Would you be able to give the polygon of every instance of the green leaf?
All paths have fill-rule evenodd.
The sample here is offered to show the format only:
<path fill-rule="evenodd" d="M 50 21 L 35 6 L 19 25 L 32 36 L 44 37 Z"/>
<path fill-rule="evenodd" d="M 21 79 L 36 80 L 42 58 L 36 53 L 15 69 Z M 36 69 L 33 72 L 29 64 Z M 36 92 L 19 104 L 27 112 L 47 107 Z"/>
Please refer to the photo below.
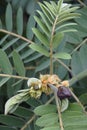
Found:
<path fill-rule="evenodd" d="M 36 125 L 37 125 L 41 127 L 47 126 L 45 127 L 53 125 L 58 123 L 58 114 L 56 113 L 48 113 L 50 114 L 46 114 L 41 117 L 38 119 L 37 118 Z"/>
<path fill-rule="evenodd" d="M 7 42 L 6 46 L 5 44 L 3 48 L 4 51 L 9 48 L 11 47 L 9 46 L 11 46 L 19 40 L 19 38 L 14 38 L 16 39 L 10 40 L 11 41 Z"/>
<path fill-rule="evenodd" d="M 68 21 L 75 18 L 76 17 L 78 16 L 76 15 L 75 17 L 74 15 L 70 16 L 72 15 L 59 19 L 58 23 L 57 21 L 57 26 L 61 24 L 64 24 L 64 22 Z"/>
<path fill-rule="evenodd" d="M 60 13 L 61 17 L 63 14 L 63 16 L 67 14 L 68 12 L 68 14 L 71 13 L 72 15 L 72 12 L 76 11 L 76 10 L 80 8 L 76 6 L 74 6 L 73 8 L 71 4 L 67 4 L 67 5 L 63 7 Z M 79 17 L 81 15 L 79 13 L 75 13 L 78 14 Z"/>
<path fill-rule="evenodd" d="M 76 17 L 75 21 L 81 26 L 87 29 L 87 21 L 86 23 L 87 18 L 86 14 L 82 14 L 78 20 Z M 86 9 L 87 11 L 87 8 Z M 82 23 L 83 23 L 83 24 L 82 25 Z"/>
<path fill-rule="evenodd" d="M 30 0 L 27 2 L 26 8 L 26 12 L 30 15 L 33 15 L 35 10 L 36 2 L 35 0 L 30 1 Z"/>
<path fill-rule="evenodd" d="M 83 70 L 87 69 L 87 62 L 86 58 L 87 52 L 87 45 L 86 44 L 80 48 L 79 56 L 81 61 L 81 63 Z"/>
<path fill-rule="evenodd" d="M 22 61 L 19 54 L 14 50 L 13 53 L 13 59 L 15 68 L 18 74 L 22 76 L 25 76 L 25 69 Z"/>
<path fill-rule="evenodd" d="M 24 59 L 33 54 L 35 51 L 31 49 L 29 49 L 24 52 L 26 53 L 21 54 L 21 59 Z"/>
<path fill-rule="evenodd" d="M 48 6 L 47 8 L 44 4 L 40 3 L 39 4 L 44 14 L 50 23 L 53 24 L 53 22 L 54 18 L 52 14 L 48 8 Z"/>
<path fill-rule="evenodd" d="M 49 22 L 45 15 L 40 11 L 37 11 L 41 18 L 44 23 L 49 31 L 51 31 L 52 27 Z"/>
<path fill-rule="evenodd" d="M 2 22 L 0 18 L 0 29 L 2 29 Z"/>
<path fill-rule="evenodd" d="M 55 15 L 56 15 L 56 6 L 54 7 L 55 2 L 52 1 L 52 3 L 51 3 L 51 0 L 50 3 L 46 1 L 43 1 L 43 2 L 47 6 L 48 10 L 52 18 L 55 19 Z M 51 4 L 50 3 L 51 3 Z"/>
<path fill-rule="evenodd" d="M 34 16 L 35 21 L 36 21 L 41 29 L 45 34 L 46 35 L 49 37 L 49 31 L 44 23 L 41 19 L 36 16 Z"/>
<path fill-rule="evenodd" d="M 52 126 L 50 127 L 46 127 L 42 129 L 39 130 L 60 130 L 59 126 Z"/>
<path fill-rule="evenodd" d="M 20 35 L 22 35 L 23 31 L 23 11 L 21 7 L 20 7 L 17 12 L 17 33 Z"/>
<path fill-rule="evenodd" d="M 41 105 L 42 103 L 37 99 L 33 98 L 29 98 L 27 102 L 27 104 L 30 104 L 28 105 L 34 108 L 36 108 L 36 107 Z"/>
<path fill-rule="evenodd" d="M 40 62 L 39 66 L 37 66 L 35 72 L 38 72 L 43 70 L 49 67 L 50 61 L 49 59 L 44 61 L 42 59 L 41 64 Z"/>
<path fill-rule="evenodd" d="M 78 130 L 76 129 L 80 130 L 81 127 L 81 130 L 85 130 L 86 127 L 87 129 L 87 116 L 82 112 L 82 108 L 76 103 L 70 103 L 70 104 L 67 110 L 62 113 L 62 118 L 64 126 L 64 129 L 67 130 L 67 129 L 70 130 L 71 127 L 73 130 Z M 58 127 L 58 130 L 60 130 L 60 126 L 58 120 L 58 113 L 57 115 L 56 111 L 52 112 L 50 111 L 49 108 L 47 109 L 44 107 L 48 107 L 45 105 L 42 105 L 40 109 L 40 106 L 36 108 L 36 113 L 40 115 L 42 115 L 42 116 L 37 119 L 36 124 L 41 127 L 45 127 L 40 130 L 47 130 L 51 129 L 52 130 L 56 130 Z M 40 113 L 42 109 L 42 112 L 43 110 L 44 109 L 45 109 L 45 112 L 43 112 L 41 114 L 39 114 L 39 109 L 40 111 Z M 49 110 L 49 113 L 47 115 L 47 111 Z M 51 109 L 52 106 L 50 106 L 50 109 Z M 56 109 L 56 106 L 55 107 Z"/>
<path fill-rule="evenodd" d="M 33 55 L 29 57 L 24 60 L 24 63 L 26 63 L 36 60 L 36 59 L 41 57 L 42 55 L 43 54 L 38 54 L 37 53 L 33 54 Z"/>
<path fill-rule="evenodd" d="M 12 97 L 8 100 L 7 101 L 5 105 L 5 115 L 9 114 L 7 113 L 12 113 L 17 109 L 18 105 L 24 101 L 28 100 L 29 96 L 30 98 L 29 93 L 29 89 L 27 90 L 27 89 L 23 91 L 25 92 L 22 92 Z"/>
<path fill-rule="evenodd" d="M 63 0 L 59 0 L 58 2 L 58 6 L 57 9 L 58 7 L 58 12 L 60 12 L 63 4 Z"/>
<path fill-rule="evenodd" d="M 24 49 L 30 44 L 25 42 L 23 43 L 20 45 L 19 44 L 17 48 L 16 46 L 16 50 L 19 54 L 20 51 L 22 51 L 21 58 L 22 60 L 22 56 L 26 54 L 27 52 L 28 50 L 29 52 L 29 49 L 24 51 L 23 49 Z M 12 52 L 8 55 L 10 59 L 11 55 L 12 57 Z"/>
<path fill-rule="evenodd" d="M 64 125 L 67 126 L 80 126 L 84 125 L 82 126 L 86 125 L 87 127 L 87 116 L 85 115 L 82 115 L 73 117 L 72 116 L 70 117 L 66 117 L 64 120 Z"/>
<path fill-rule="evenodd" d="M 85 94 L 82 94 L 79 98 L 82 104 L 86 105 L 87 103 L 87 93 L 83 93 Z"/>
<path fill-rule="evenodd" d="M 27 118 L 31 118 L 31 115 L 32 117 L 34 113 L 32 112 L 34 111 L 29 110 L 29 108 L 20 107 L 20 105 L 14 112 L 13 114 L 17 116 Z"/>
<path fill-rule="evenodd" d="M 10 2 L 7 6 L 6 11 L 6 19 L 5 17 L 6 21 L 6 27 L 8 31 L 12 31 L 12 25 L 13 27 L 12 18 L 12 8 L 10 4 Z"/>
<path fill-rule="evenodd" d="M 4 84 L 10 79 L 8 78 L 3 78 L 0 82 L 0 87 Z"/>
<path fill-rule="evenodd" d="M 39 39 L 41 43 L 47 47 L 49 47 L 49 42 L 46 36 L 47 35 L 45 35 L 37 29 L 35 28 L 32 29 L 37 38 Z"/>
<path fill-rule="evenodd" d="M 1 49 L 0 50 L 0 67 L 2 72 L 6 74 L 12 74 L 12 67 L 8 58 L 5 52 Z M 3 78 L 0 82 L 0 86 L 1 86 L 6 82 L 7 82 L 9 78 Z"/>
<path fill-rule="evenodd" d="M 23 120 L 18 117 L 13 116 L 9 115 L 0 115 L 0 123 L 4 123 L 3 124 L 13 127 L 11 126 L 19 127 L 19 128 L 23 126 L 25 124 L 24 120 Z"/>
<path fill-rule="evenodd" d="M 77 44 L 81 42 L 82 42 L 82 38 L 78 36 L 80 35 L 76 32 L 70 32 L 68 33 L 67 31 L 68 36 L 67 34 L 67 40 L 69 43 L 73 43 Z"/>
<path fill-rule="evenodd" d="M 75 103 L 70 103 L 69 106 L 68 110 L 71 111 L 78 111 L 76 112 L 82 111 L 82 109 L 79 105 L 79 103 L 78 105 L 75 101 Z"/>
<path fill-rule="evenodd" d="M 80 48 L 79 53 L 78 51 L 74 52 L 74 54 L 72 56 L 71 65 L 73 73 L 73 74 L 77 74 L 87 69 L 87 62 L 86 58 L 87 52 L 87 45 L 86 44 Z M 79 64 L 79 68 L 78 66 Z"/>
<path fill-rule="evenodd" d="M 72 26 L 73 25 L 78 25 L 75 23 L 65 23 L 61 25 L 56 28 L 56 31 L 60 31 L 63 30 L 64 32 L 65 27 L 68 27 L 68 25 L 70 29 Z"/>
<path fill-rule="evenodd" d="M 35 114 L 40 116 L 51 113 L 56 112 L 56 106 L 54 105 L 48 104 L 50 105 L 41 105 L 35 108 L 37 109 L 34 109 L 34 112 Z"/>
<path fill-rule="evenodd" d="M 14 128 L 8 126 L 0 125 L 0 129 L 3 130 L 18 130 Z"/>
<path fill-rule="evenodd" d="M 9 36 L 9 34 L 5 35 L 0 41 L 0 45 L 4 44 L 2 43 L 6 41 L 6 40 Z"/>
<path fill-rule="evenodd" d="M 77 32 L 77 30 L 75 29 L 64 29 L 66 30 L 62 31 L 63 33 L 68 32 Z"/>
<path fill-rule="evenodd" d="M 82 115 L 84 114 L 80 111 L 74 111 L 70 112 L 67 108 L 67 111 L 64 111 L 62 114 L 62 118 L 71 117 L 73 117 Z"/>
<path fill-rule="evenodd" d="M 27 38 L 31 40 L 32 39 L 34 34 L 33 35 L 32 29 L 35 25 L 35 21 L 32 15 L 31 15 L 28 20 L 27 24 L 26 33 Z"/>
<path fill-rule="evenodd" d="M 62 33 L 56 33 L 53 38 L 53 48 L 55 48 L 60 44 L 64 37 L 64 34 Z"/>
<path fill-rule="evenodd" d="M 47 50 L 46 51 L 46 47 L 45 49 L 42 45 L 35 44 L 31 44 L 29 47 L 34 50 L 46 56 L 47 58 L 49 55 L 49 54 Z"/>
<path fill-rule="evenodd" d="M 63 52 L 60 52 L 53 55 L 54 59 L 55 58 L 67 59 L 71 59 L 71 55 L 67 53 Z"/>
<path fill-rule="evenodd" d="M 86 130 L 87 129 L 87 125 L 81 126 L 83 125 L 78 125 L 80 126 L 76 125 L 74 126 L 67 126 L 66 125 L 65 130 L 71 130 L 69 129 L 74 130 Z"/>

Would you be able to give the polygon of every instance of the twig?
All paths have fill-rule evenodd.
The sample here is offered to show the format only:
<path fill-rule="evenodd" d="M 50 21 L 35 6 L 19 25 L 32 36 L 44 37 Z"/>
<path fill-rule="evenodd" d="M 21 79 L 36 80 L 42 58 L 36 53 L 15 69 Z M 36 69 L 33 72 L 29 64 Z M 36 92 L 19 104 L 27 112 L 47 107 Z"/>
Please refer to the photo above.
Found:
<path fill-rule="evenodd" d="M 29 78 L 28 77 L 18 76 L 6 74 L 0 74 L 0 77 L 4 77 L 13 78 L 19 79 L 28 80 Z"/>
<path fill-rule="evenodd" d="M 87 77 L 87 68 L 85 71 L 81 72 L 77 75 L 73 77 L 73 78 L 69 80 L 69 85 L 71 86 L 77 82 L 78 81 L 84 78 L 85 77 Z"/>
<path fill-rule="evenodd" d="M 50 44 L 50 73 L 52 76 L 53 72 L 53 38 L 55 31 L 56 24 L 58 19 L 58 15 L 57 15 L 53 24 L 51 35 Z"/>
<path fill-rule="evenodd" d="M 37 67 L 29 66 L 31 67 L 25 67 L 26 70 L 33 70 Z"/>
<path fill-rule="evenodd" d="M 77 0 L 82 6 L 86 7 L 86 6 L 81 0 Z"/>
<path fill-rule="evenodd" d="M 70 81 L 69 79 L 69 86 L 71 86 L 78 81 L 87 76 L 87 68 L 86 70 L 73 77 Z M 84 113 L 85 112 L 87 115 L 87 112 L 86 112 L 84 107 L 77 96 L 72 92 L 70 88 L 69 89 L 69 90 L 74 98 L 81 107 Z"/>
<path fill-rule="evenodd" d="M 35 119 L 36 115 L 34 115 L 30 118 L 32 119 L 29 119 L 21 129 L 21 130 L 25 130 L 28 125 Z M 54 100 L 54 96 L 49 100 L 47 101 L 45 105 L 47 105 L 53 101 Z"/>
<path fill-rule="evenodd" d="M 71 94 L 80 106 L 85 114 L 87 115 L 87 112 L 86 112 L 84 107 L 78 98 L 72 91 L 70 88 L 68 88 Z"/>
<path fill-rule="evenodd" d="M 27 123 L 26 121 L 26 124 L 19 130 L 25 130 L 26 127 L 35 119 L 35 115 L 33 115 L 30 120 L 29 119 Z"/>
<path fill-rule="evenodd" d="M 51 103 L 55 98 L 53 95 L 46 103 L 45 105 L 47 105 Z"/>
<path fill-rule="evenodd" d="M 60 125 L 61 130 L 64 130 L 62 118 L 61 111 L 58 99 L 57 92 L 55 90 L 54 94 L 56 102 L 58 113 L 58 114 Z"/>
<path fill-rule="evenodd" d="M 59 62 L 63 67 L 69 71 L 71 75 L 73 75 L 71 69 L 59 59 L 54 58 L 56 59 L 55 60 Z"/>
<path fill-rule="evenodd" d="M 87 42 L 87 38 L 81 42 L 71 53 L 71 55 L 76 51 L 84 44 Z"/>
<path fill-rule="evenodd" d="M 47 85 L 53 90 L 56 103 L 58 112 L 59 121 L 61 130 L 64 130 L 63 123 L 62 119 L 61 110 L 58 98 L 57 93 L 58 90 L 57 89 L 54 85 L 50 84 Z"/>
<path fill-rule="evenodd" d="M 8 34 L 9 34 L 16 37 L 21 39 L 29 44 L 34 43 L 32 41 L 22 36 L 12 32 L 2 29 L 0 29 L 0 33 L 1 32 Z"/>
<path fill-rule="evenodd" d="M 26 70 L 33 70 L 37 67 L 31 66 L 29 67 L 25 67 Z M 15 70 L 14 66 L 12 69 Z M 0 67 L 0 72 L 2 70 Z"/>

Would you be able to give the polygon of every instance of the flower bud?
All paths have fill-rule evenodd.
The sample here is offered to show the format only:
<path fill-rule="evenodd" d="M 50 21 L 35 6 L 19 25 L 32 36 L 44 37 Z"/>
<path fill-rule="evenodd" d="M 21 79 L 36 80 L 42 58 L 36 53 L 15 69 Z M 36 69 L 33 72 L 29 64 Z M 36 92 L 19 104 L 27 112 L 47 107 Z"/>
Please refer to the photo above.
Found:
<path fill-rule="evenodd" d="M 60 86 L 58 89 L 57 96 L 58 94 L 58 96 L 61 100 L 66 98 L 70 98 L 71 96 L 71 94 L 68 88 L 69 87 Z"/>

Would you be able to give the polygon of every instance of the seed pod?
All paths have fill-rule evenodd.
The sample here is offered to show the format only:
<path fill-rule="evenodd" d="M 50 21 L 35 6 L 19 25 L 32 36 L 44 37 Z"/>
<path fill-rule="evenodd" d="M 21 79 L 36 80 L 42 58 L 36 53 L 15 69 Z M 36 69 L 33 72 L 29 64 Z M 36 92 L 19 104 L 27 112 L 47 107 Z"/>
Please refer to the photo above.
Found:
<path fill-rule="evenodd" d="M 61 100 L 66 98 L 70 98 L 71 96 L 71 94 L 68 88 L 69 87 L 60 86 L 58 89 L 57 96 L 58 94 L 58 96 Z"/>

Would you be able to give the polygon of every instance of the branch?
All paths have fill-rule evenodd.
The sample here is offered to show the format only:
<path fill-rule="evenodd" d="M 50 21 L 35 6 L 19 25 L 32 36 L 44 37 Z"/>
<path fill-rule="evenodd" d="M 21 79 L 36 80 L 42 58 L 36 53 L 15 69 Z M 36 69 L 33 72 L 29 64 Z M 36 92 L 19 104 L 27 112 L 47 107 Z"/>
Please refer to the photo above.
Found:
<path fill-rule="evenodd" d="M 57 107 L 58 114 L 60 126 L 61 130 L 64 130 L 62 118 L 61 110 L 58 97 L 57 94 L 58 88 L 57 88 L 53 85 L 52 84 L 48 84 L 49 87 L 53 90 L 54 94 Z"/>
<path fill-rule="evenodd" d="M 87 42 L 87 38 L 85 39 L 74 49 L 71 53 L 71 55 L 76 51 L 83 45 Z"/>
<path fill-rule="evenodd" d="M 25 130 L 28 125 L 35 119 L 36 115 L 34 115 L 31 117 L 32 118 L 28 120 L 25 124 L 20 130 Z M 47 101 L 45 105 L 46 105 L 50 104 L 54 99 L 54 95 L 52 98 Z"/>
<path fill-rule="evenodd" d="M 13 78 L 19 79 L 28 80 L 29 78 L 28 77 L 18 76 L 6 74 L 0 74 L 0 77 L 4 77 Z"/>
<path fill-rule="evenodd" d="M 59 59 L 54 58 L 56 59 L 55 60 L 59 62 L 65 69 L 69 71 L 71 75 L 73 75 L 71 69 Z"/>
<path fill-rule="evenodd" d="M 29 44 L 30 44 L 34 43 L 30 40 L 22 36 L 12 32 L 2 29 L 0 29 L 0 33 L 1 32 L 8 34 L 9 34 L 16 37 L 21 39 Z"/>
<path fill-rule="evenodd" d="M 70 80 L 69 81 L 69 85 L 71 86 L 77 82 L 78 81 L 84 78 L 85 77 L 87 77 L 87 68 L 85 71 L 81 72 L 75 76 Z"/>
<path fill-rule="evenodd" d="M 86 7 L 86 6 L 81 0 L 77 0 L 82 6 Z"/>
<path fill-rule="evenodd" d="M 71 94 L 80 106 L 85 114 L 87 115 L 87 112 L 86 112 L 84 107 L 82 103 L 80 101 L 78 97 L 74 94 L 70 88 L 69 89 L 69 90 Z"/>
<path fill-rule="evenodd" d="M 35 119 L 35 115 L 33 115 L 30 120 L 29 119 L 27 123 L 26 121 L 26 124 L 19 130 L 25 130 L 28 125 Z"/>
<path fill-rule="evenodd" d="M 51 35 L 50 44 L 50 74 L 53 74 L 53 38 L 55 31 L 56 24 L 58 19 L 58 15 L 57 15 L 53 24 Z"/>
<path fill-rule="evenodd" d="M 87 68 L 86 70 L 73 77 L 70 81 L 69 79 L 69 86 L 71 86 L 78 81 L 84 78 L 85 77 L 87 77 Z M 82 103 L 80 101 L 78 97 L 74 94 L 70 88 L 69 87 L 69 92 L 70 90 L 71 94 L 77 102 L 81 107 L 84 113 L 87 115 L 87 112 L 86 112 L 84 107 Z"/>

